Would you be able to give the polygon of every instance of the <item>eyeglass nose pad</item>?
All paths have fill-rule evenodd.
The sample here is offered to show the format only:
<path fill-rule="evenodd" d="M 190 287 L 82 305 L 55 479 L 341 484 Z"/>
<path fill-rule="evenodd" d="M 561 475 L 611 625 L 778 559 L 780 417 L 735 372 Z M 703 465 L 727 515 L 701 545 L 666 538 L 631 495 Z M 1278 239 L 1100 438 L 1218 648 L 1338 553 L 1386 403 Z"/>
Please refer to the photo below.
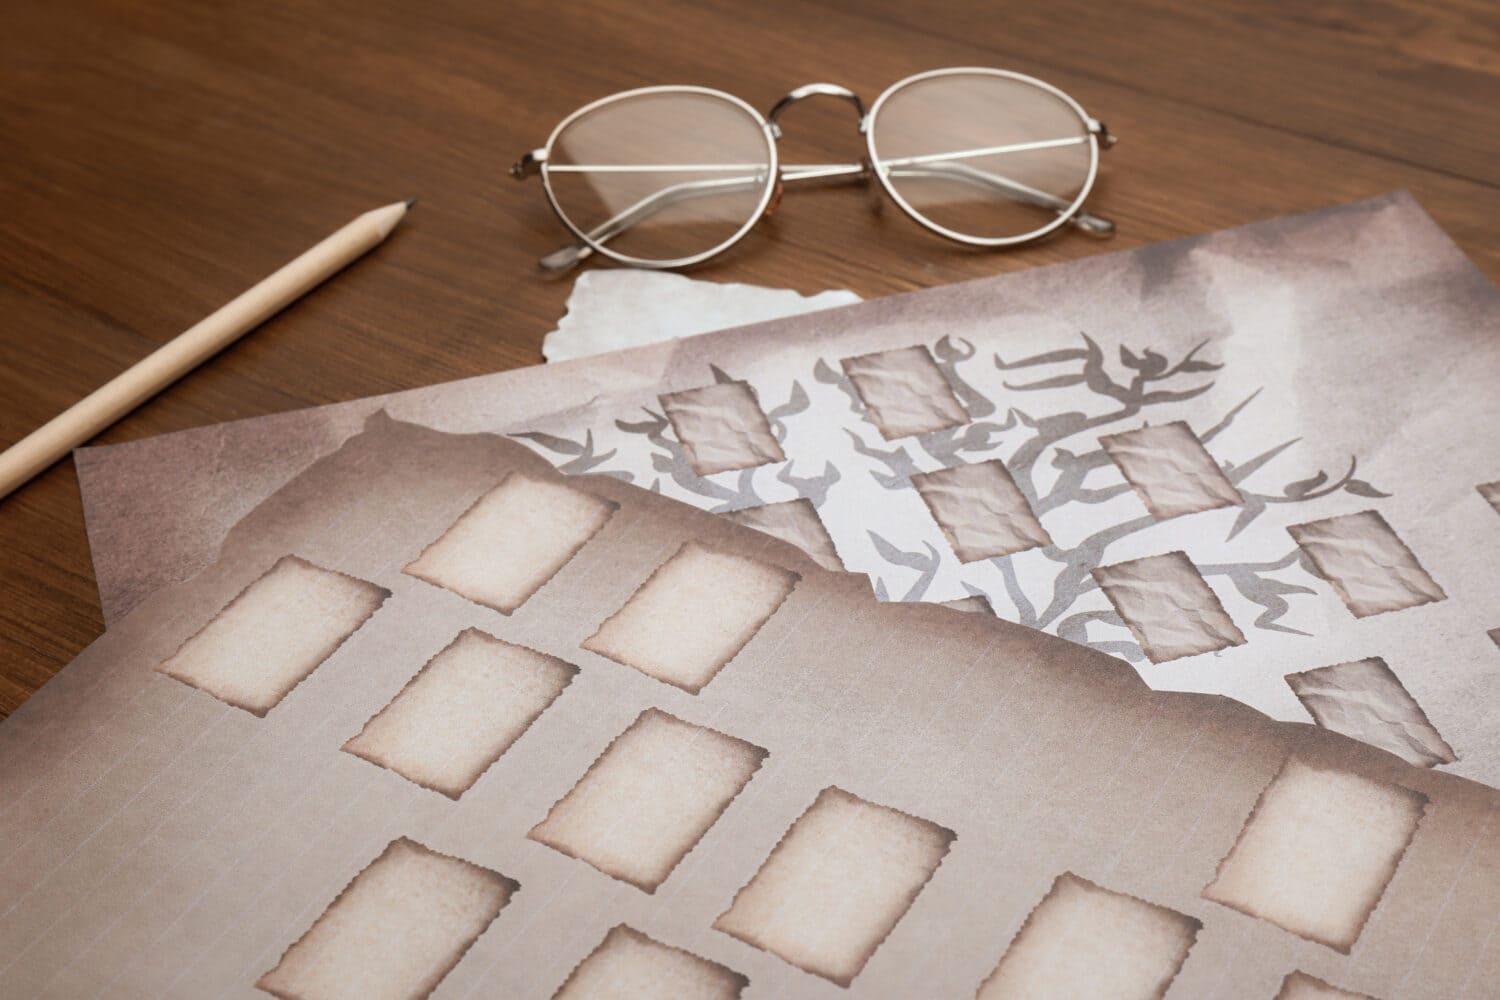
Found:
<path fill-rule="evenodd" d="M 762 219 L 768 219 L 772 217 L 778 209 L 781 202 L 784 191 L 784 184 L 779 171 L 777 180 L 770 199 L 762 213 Z"/>

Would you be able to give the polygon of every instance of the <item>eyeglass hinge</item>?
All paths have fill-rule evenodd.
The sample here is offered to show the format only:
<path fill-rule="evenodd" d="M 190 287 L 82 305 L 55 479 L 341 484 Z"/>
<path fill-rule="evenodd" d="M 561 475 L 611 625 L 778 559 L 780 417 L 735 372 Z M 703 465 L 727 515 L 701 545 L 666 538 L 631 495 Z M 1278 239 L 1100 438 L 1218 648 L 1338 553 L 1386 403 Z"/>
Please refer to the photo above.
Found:
<path fill-rule="evenodd" d="M 1087 123 L 1089 131 L 1096 136 L 1101 146 L 1106 149 L 1110 148 L 1117 142 L 1117 138 L 1108 128 L 1106 124 L 1098 120 L 1090 118 Z"/>
<path fill-rule="evenodd" d="M 536 149 L 526 152 L 510 169 L 510 175 L 518 181 L 539 174 L 542 166 L 547 160 L 547 149 Z"/>

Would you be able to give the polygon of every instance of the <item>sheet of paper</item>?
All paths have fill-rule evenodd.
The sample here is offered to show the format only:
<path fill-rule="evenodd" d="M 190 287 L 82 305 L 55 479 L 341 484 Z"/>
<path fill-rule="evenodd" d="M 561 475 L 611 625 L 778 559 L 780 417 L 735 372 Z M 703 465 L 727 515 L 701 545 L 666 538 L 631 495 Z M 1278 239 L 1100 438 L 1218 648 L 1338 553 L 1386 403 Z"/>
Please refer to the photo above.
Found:
<path fill-rule="evenodd" d="M 1391 999 L 1482 997 L 1500 974 L 1493 901 L 1500 896 L 1500 793 L 1305 724 L 1276 722 L 1226 697 L 1151 691 L 1124 661 L 991 616 L 875 600 L 864 578 L 825 570 L 789 544 L 609 476 L 563 478 L 533 452 L 500 436 L 446 434 L 380 415 L 240 522 L 204 573 L 149 597 L 0 726 L 0 963 L 7 996 L 576 998 L 605 983 L 638 997 L 1049 996 L 1273 998 L 1285 982 Z M 553 536 L 571 554 L 507 613 L 406 570 L 460 523 L 502 580 L 534 579 L 539 542 Z M 496 726 L 456 718 L 478 745 L 441 747 L 480 767 L 441 784 L 414 766 L 432 748 L 419 739 L 464 702 L 453 685 L 494 701 Z M 525 486 L 574 492 L 573 526 L 557 521 L 558 504 L 510 504 L 506 518 L 465 519 L 484 498 Z M 200 664 L 216 648 L 237 686 L 206 688 L 180 677 L 183 648 Z M 363 624 L 328 623 L 324 602 L 380 601 Z M 271 631 L 300 639 L 263 648 L 260 666 L 240 654 Z M 662 665 L 703 664 L 701 683 L 685 688 Z M 349 745 L 375 721 L 389 756 Z M 279 696 L 268 710 L 242 696 L 262 686 Z"/>
<path fill-rule="evenodd" d="M 1408 197 L 1398 195 L 1301 217 L 629 351 L 80 455 L 90 529 L 106 595 L 137 595 L 181 566 L 202 565 L 201 535 L 273 486 L 272 465 L 285 475 L 344 438 L 373 407 L 447 431 L 505 431 L 569 473 L 603 472 L 710 510 L 786 526 L 787 537 L 820 538 L 795 500 L 810 504 L 843 567 L 869 576 L 883 599 L 984 604 L 997 615 L 1130 660 L 1152 688 L 1228 694 L 1277 718 L 1314 722 L 1459 774 L 1500 781 L 1500 652 L 1490 638 L 1500 587 L 1490 570 L 1500 522 L 1480 487 L 1500 480 L 1500 442 L 1485 430 L 1500 422 L 1500 297 Z M 1318 671 L 1378 657 L 1386 670 Z"/>
<path fill-rule="evenodd" d="M 585 271 L 577 278 L 557 328 L 544 336 L 542 352 L 548 362 L 557 362 L 856 303 L 861 297 L 847 290 L 831 290 L 805 296 L 792 290 L 694 279 L 668 272 L 620 268 Z"/>

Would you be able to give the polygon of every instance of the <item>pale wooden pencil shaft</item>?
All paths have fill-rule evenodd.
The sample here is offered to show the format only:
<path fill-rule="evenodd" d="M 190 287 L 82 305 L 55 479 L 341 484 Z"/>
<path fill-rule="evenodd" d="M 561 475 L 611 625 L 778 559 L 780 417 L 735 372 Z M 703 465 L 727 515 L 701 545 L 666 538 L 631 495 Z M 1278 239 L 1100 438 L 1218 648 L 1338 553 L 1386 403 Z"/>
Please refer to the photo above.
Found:
<path fill-rule="evenodd" d="M 0 455 L 0 499 L 186 373 L 382 242 L 407 211 L 408 203 L 400 202 L 366 213 L 346 225 L 39 428 Z"/>

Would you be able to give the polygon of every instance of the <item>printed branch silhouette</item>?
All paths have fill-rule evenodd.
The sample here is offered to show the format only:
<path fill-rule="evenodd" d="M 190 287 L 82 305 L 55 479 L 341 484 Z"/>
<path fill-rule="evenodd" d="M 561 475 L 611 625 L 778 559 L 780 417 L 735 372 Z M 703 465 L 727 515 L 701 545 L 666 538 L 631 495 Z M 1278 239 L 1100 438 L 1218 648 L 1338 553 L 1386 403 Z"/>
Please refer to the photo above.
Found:
<path fill-rule="evenodd" d="M 1174 361 L 1156 351 L 1120 348 L 1121 377 L 1111 374 L 1102 349 L 1088 334 L 1081 334 L 1082 345 L 1009 361 L 996 354 L 992 363 L 1000 372 L 1041 375 L 1001 383 L 1012 393 L 1037 393 L 1080 387 L 1111 405 L 1096 414 L 1077 409 L 1040 415 L 1012 405 L 1001 421 L 983 420 L 910 439 L 916 446 L 944 467 L 988 458 L 1019 431 L 1021 439 L 1005 460 L 1006 467 L 1038 517 L 1071 504 L 1098 505 L 1131 491 L 1129 483 L 1089 486 L 1091 473 L 1114 464 L 1097 440 L 1105 431 L 1135 429 L 1134 419 L 1209 393 L 1223 365 L 1198 358 L 1205 341 Z M 1087 627 L 1095 622 L 1125 634 L 1125 625 L 1113 609 L 1069 613 L 1081 597 L 1097 587 L 1090 570 L 1105 563 L 1108 547 L 1158 524 L 1149 514 L 1101 527 L 1070 547 L 1054 545 L 1037 550 L 1058 566 L 1045 595 L 1022 583 L 1009 556 L 992 559 L 1021 624 L 1054 631 L 1060 636 L 1137 662 L 1144 657 L 1134 641 L 1088 639 Z M 1345 473 L 1334 479 L 1322 470 L 1271 493 L 1256 492 L 1245 482 L 1298 440 L 1293 437 L 1241 463 L 1223 462 L 1222 469 L 1245 500 L 1225 540 L 1234 539 L 1272 504 L 1303 503 L 1341 491 L 1364 497 L 1388 496 L 1355 475 L 1357 463 L 1352 457 Z M 1280 621 L 1291 609 L 1287 596 L 1316 593 L 1311 587 L 1275 575 L 1295 566 L 1314 578 L 1317 574 L 1294 545 L 1287 554 L 1270 561 L 1201 565 L 1204 577 L 1221 577 L 1262 610 L 1254 623 L 1257 628 L 1306 635 Z M 975 357 L 974 346 L 960 339 L 945 337 L 934 346 L 934 357 L 973 417 L 996 415 L 998 407 L 963 377 L 961 366 Z M 871 531 L 871 540 L 884 561 L 919 573 L 901 600 L 921 600 L 944 556 L 927 544 L 925 552 L 907 552 Z M 851 444 L 861 454 L 881 463 L 888 471 L 871 474 L 886 489 L 910 489 L 910 475 L 921 470 L 902 444 L 883 448 L 850 429 Z M 1259 394 L 1259 389 L 1228 410 L 1216 424 L 1196 434 L 1205 445 L 1226 430 Z M 843 388 L 854 412 L 864 415 L 864 406 L 840 372 L 820 362 L 815 377 Z M 1044 493 L 1038 488 L 1038 466 L 1045 460 L 1056 473 Z M 1077 450 L 1066 445 L 1082 440 L 1087 445 Z M 970 593 L 983 593 L 967 582 Z"/>
<path fill-rule="evenodd" d="M 650 458 L 653 471 L 669 478 L 679 489 L 713 502 L 703 505 L 716 514 L 764 505 L 764 480 L 770 475 L 820 508 L 830 488 L 841 479 L 841 473 L 832 462 L 825 462 L 821 475 L 797 476 L 792 461 L 747 469 L 735 474 L 734 486 L 725 486 L 695 474 L 684 446 L 670 434 L 671 425 L 663 412 L 645 407 L 641 421 L 615 420 L 615 429 L 623 434 L 644 436 L 653 448 Z M 637 476 L 628 470 L 612 470 L 601 467 L 617 456 L 619 448 L 598 454 L 591 429 L 581 443 L 543 432 L 526 432 L 509 435 L 560 456 L 573 456 L 559 469 L 571 475 L 594 471 L 635 483 Z M 792 381 L 786 402 L 765 411 L 772 431 L 778 441 L 785 442 L 787 434 L 786 418 L 805 412 L 812 403 L 799 381 Z M 724 384 L 735 380 L 716 366 L 710 366 L 716 381 Z M 660 493 L 661 480 L 655 479 L 649 489 Z"/>
<path fill-rule="evenodd" d="M 1012 405 L 1003 412 L 966 374 L 979 360 L 973 343 L 946 335 L 932 347 L 933 358 L 973 420 L 961 426 L 888 443 L 876 431 L 859 396 L 840 368 L 820 359 L 813 369 L 813 381 L 839 389 L 857 423 L 843 428 L 854 452 L 874 462 L 870 475 L 883 490 L 911 491 L 911 475 L 934 467 L 948 467 L 999 457 L 1038 516 L 1073 505 L 1098 506 L 1132 491 L 1125 481 L 1091 485 L 1098 471 L 1115 466 L 1098 442 L 1102 433 L 1134 429 L 1152 418 L 1169 419 L 1169 409 L 1210 392 L 1223 365 L 1199 358 L 1205 341 L 1174 360 L 1155 350 L 1119 349 L 1118 373 L 1113 373 L 1100 344 L 1081 332 L 1080 345 L 1013 360 L 992 356 L 1007 393 L 1036 395 L 1039 404 L 1057 390 L 1075 390 L 1070 409 L 1048 413 Z M 990 559 L 1019 622 L 1136 662 L 1144 657 L 1114 610 L 1073 610 L 1081 598 L 1097 587 L 1090 570 L 1107 563 L 1109 547 L 1159 524 L 1149 513 L 1099 527 L 1075 544 L 1037 549 L 1055 568 L 1046 584 L 1020 579 L 1011 556 Z M 663 478 L 713 512 L 726 512 L 765 504 L 770 478 L 820 507 L 844 473 L 830 460 L 816 476 L 797 476 L 792 461 L 743 470 L 718 482 L 696 475 L 664 412 L 645 406 L 640 420 L 614 420 L 614 432 L 644 438 L 650 447 L 651 490 L 660 492 Z M 1272 505 L 1304 503 L 1342 491 L 1365 498 L 1389 496 L 1356 476 L 1356 459 L 1336 478 L 1321 470 L 1268 493 L 1251 489 L 1248 482 L 1300 439 L 1292 438 L 1241 462 L 1221 461 L 1222 470 L 1244 499 L 1224 542 L 1232 541 Z M 1288 598 L 1316 593 L 1312 587 L 1284 576 L 1293 570 L 1317 579 L 1315 570 L 1295 546 L 1271 561 L 1200 564 L 1204 577 L 1220 577 L 1261 610 L 1253 625 L 1263 630 L 1307 634 L 1281 621 L 1293 608 Z M 948 554 L 927 542 L 913 552 L 867 528 L 876 555 L 905 582 L 899 601 L 923 600 Z M 580 442 L 537 431 L 511 435 L 553 455 L 567 474 L 596 472 L 638 482 L 632 471 L 608 468 L 620 462 L 618 446 L 600 452 L 591 429 Z M 787 440 L 787 418 L 809 411 L 812 402 L 802 383 L 793 379 L 781 404 L 763 408 L 777 441 Z M 1228 409 L 1212 426 L 1194 432 L 1206 446 L 1232 425 L 1261 393 L 1258 389 Z M 1092 413 L 1078 406 L 1077 390 L 1104 406 Z M 891 600 L 883 574 L 871 574 L 878 597 Z M 986 591 L 965 580 L 967 593 L 991 598 Z M 1107 629 L 1107 638 L 1089 638 L 1091 625 Z M 713 366 L 715 381 L 728 383 L 733 377 Z"/>

